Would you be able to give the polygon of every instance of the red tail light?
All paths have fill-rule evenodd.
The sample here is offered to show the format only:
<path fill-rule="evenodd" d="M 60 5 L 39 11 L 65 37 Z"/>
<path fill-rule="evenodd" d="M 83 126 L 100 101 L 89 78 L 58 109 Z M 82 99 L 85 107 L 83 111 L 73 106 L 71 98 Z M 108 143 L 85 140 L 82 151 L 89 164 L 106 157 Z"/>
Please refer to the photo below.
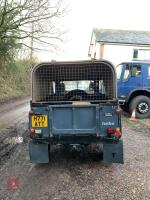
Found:
<path fill-rule="evenodd" d="M 115 136 L 119 138 L 121 137 L 121 133 L 120 128 L 116 128 L 115 132 Z"/>
<path fill-rule="evenodd" d="M 114 128 L 107 128 L 107 134 L 110 135 L 115 133 L 115 132 Z"/>
<path fill-rule="evenodd" d="M 29 133 L 31 138 L 35 138 L 35 130 L 36 129 L 32 128 L 30 130 L 29 128 Z"/>

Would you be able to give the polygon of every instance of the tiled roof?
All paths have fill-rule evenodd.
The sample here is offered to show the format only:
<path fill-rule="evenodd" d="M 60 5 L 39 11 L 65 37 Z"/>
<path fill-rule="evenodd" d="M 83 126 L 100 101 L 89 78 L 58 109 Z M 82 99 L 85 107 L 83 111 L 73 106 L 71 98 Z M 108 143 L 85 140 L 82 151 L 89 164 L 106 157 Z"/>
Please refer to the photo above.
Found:
<path fill-rule="evenodd" d="M 104 29 L 93 29 L 93 34 L 95 35 L 96 39 L 97 42 L 114 43 L 132 44 L 150 45 L 150 31 L 142 31 L 126 30 L 122 30 Z"/>

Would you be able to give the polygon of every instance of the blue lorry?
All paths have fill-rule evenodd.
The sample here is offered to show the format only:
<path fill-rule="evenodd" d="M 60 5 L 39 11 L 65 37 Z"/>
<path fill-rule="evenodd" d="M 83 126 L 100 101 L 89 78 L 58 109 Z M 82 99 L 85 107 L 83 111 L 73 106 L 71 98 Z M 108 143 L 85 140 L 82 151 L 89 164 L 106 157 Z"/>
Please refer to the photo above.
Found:
<path fill-rule="evenodd" d="M 134 109 L 135 111 L 136 117 L 141 119 L 150 117 L 150 62 L 137 61 L 134 61 L 130 62 L 124 62 L 118 65 L 116 69 L 117 70 L 118 88 L 118 95 L 120 107 L 125 111 L 132 113 Z"/>
<path fill-rule="evenodd" d="M 31 162 L 36 163 L 48 163 L 50 159 L 50 147 L 53 145 L 73 146 L 78 145 L 85 146 L 95 144 L 102 144 L 103 160 L 110 163 L 123 163 L 123 147 L 121 123 L 121 115 L 118 106 L 116 80 L 116 75 L 114 67 L 110 62 L 102 60 L 90 60 L 86 61 L 58 62 L 42 63 L 34 67 L 32 73 L 32 99 L 30 103 L 31 109 L 29 113 L 29 133 L 30 137 L 29 148 L 29 153 Z"/>

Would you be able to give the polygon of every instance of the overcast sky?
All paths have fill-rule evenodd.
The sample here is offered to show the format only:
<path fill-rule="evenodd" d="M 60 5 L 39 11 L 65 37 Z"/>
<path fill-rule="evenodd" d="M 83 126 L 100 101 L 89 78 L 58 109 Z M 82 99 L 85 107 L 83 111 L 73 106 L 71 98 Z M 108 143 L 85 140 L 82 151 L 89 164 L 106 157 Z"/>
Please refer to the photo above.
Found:
<path fill-rule="evenodd" d="M 57 54 L 53 54 L 46 52 L 41 52 L 39 56 L 41 60 L 50 61 L 51 59 L 62 60 L 76 60 L 87 59 L 88 51 L 92 29 L 95 28 L 119 29 L 134 30 L 143 30 L 150 31 L 150 0 L 67 0 L 70 5 L 69 12 L 63 22 L 67 30 L 69 30 L 66 36 L 68 41 L 61 45 L 61 51 L 57 52 Z"/>

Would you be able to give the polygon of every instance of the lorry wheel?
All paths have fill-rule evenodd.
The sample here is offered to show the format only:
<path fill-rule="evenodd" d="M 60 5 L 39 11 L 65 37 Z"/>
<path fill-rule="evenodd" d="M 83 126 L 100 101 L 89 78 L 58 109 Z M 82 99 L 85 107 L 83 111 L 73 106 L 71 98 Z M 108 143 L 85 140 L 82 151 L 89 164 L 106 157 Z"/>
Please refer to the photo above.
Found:
<path fill-rule="evenodd" d="M 141 96 L 143 95 L 139 96 L 138 96 L 133 99 L 130 103 L 129 108 L 130 113 L 132 114 L 132 112 L 135 108 L 135 113 L 137 118 L 141 119 L 148 118 L 150 115 L 150 98 L 146 96 Z"/>

